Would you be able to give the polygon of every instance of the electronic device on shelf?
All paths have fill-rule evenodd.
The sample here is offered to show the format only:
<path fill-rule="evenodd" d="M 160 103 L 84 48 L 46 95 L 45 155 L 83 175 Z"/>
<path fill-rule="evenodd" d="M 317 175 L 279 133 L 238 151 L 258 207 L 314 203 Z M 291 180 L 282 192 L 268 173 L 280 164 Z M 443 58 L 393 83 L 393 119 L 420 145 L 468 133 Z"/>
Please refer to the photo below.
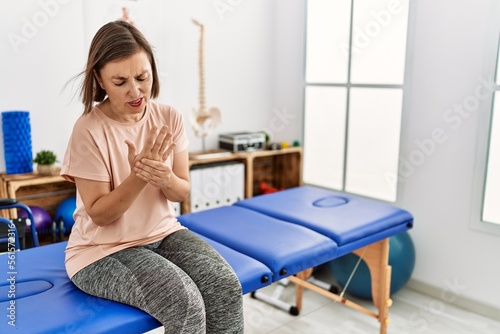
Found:
<path fill-rule="evenodd" d="M 266 141 L 265 134 L 261 132 L 235 132 L 231 133 L 225 133 L 219 135 L 219 147 L 233 152 L 252 151 L 264 149 Z"/>

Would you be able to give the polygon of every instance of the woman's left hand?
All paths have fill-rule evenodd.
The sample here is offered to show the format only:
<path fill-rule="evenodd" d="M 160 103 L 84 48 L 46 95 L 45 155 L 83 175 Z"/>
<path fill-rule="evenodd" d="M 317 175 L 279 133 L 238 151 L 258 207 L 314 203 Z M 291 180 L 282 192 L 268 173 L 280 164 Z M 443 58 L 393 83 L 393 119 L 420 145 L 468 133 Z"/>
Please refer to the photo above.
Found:
<path fill-rule="evenodd" d="M 129 141 L 125 141 L 129 147 L 129 159 L 132 165 L 135 175 L 140 179 L 147 182 L 156 187 L 165 188 L 163 187 L 168 187 L 173 173 L 172 168 L 166 164 L 166 161 L 173 151 L 175 147 L 175 143 L 172 142 L 172 135 L 167 126 L 163 126 L 158 132 L 157 128 L 152 129 L 146 144 L 142 151 L 137 155 L 135 155 L 135 145 Z"/>
<path fill-rule="evenodd" d="M 161 161 L 144 158 L 139 161 L 135 163 L 134 170 L 136 176 L 142 180 L 147 182 L 155 187 L 164 188 L 168 188 L 172 175 L 173 175 L 172 168 L 165 163 L 165 161 Z"/>

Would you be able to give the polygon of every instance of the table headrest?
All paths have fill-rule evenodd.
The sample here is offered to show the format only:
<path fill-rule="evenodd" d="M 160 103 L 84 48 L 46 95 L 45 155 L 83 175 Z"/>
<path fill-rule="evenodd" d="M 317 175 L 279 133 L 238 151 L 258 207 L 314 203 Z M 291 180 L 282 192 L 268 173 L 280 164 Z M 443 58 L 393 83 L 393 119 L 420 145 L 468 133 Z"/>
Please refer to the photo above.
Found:
<path fill-rule="evenodd" d="M 329 196 L 321 198 L 313 202 L 313 206 L 320 207 L 334 207 L 348 203 L 348 199 L 343 197 L 332 195 L 333 196 Z"/>

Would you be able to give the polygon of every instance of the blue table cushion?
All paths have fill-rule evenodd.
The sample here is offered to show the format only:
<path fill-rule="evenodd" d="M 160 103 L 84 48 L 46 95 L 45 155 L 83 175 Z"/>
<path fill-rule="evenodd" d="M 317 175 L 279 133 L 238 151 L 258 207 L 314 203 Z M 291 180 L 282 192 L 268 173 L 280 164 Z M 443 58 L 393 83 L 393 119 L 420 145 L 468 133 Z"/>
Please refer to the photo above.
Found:
<path fill-rule="evenodd" d="M 198 234 L 198 236 L 208 242 L 231 266 L 237 275 L 242 285 L 243 294 L 251 292 L 271 284 L 273 278 L 273 274 L 269 268 L 260 262 L 245 255 L 235 251 L 226 246 L 221 244 L 206 237 Z"/>
<path fill-rule="evenodd" d="M 178 217 L 181 224 L 194 231 L 263 263 L 274 272 L 273 281 L 277 281 L 285 277 L 316 266 L 336 258 L 337 254 L 337 245 L 331 239 L 304 227 L 276 219 L 242 207 L 232 206 L 226 206 L 184 215 Z"/>
<path fill-rule="evenodd" d="M 8 254 L 0 255 L 0 289 L 3 298 L 6 289 L 11 289 L 8 278 L 14 275 L 16 282 L 15 292 L 16 296 L 14 311 L 15 327 L 8 324 L 11 319 L 4 315 L 0 325 L 0 333 L 45 333 L 49 334 L 58 333 L 108 333 L 112 332 L 127 333 L 140 333 L 159 327 L 159 323 L 146 313 L 136 308 L 126 305 L 91 296 L 79 290 L 69 279 L 65 270 L 64 262 L 66 242 L 63 242 L 25 250 L 15 253 L 15 274 L 12 275 L 7 263 Z M 12 298 L 6 297 L 0 303 L 0 308 L 6 313 L 11 304 Z"/>
<path fill-rule="evenodd" d="M 382 239 L 388 236 L 395 234 L 394 231 L 404 231 L 412 227 L 413 217 L 409 212 L 391 205 L 356 196 L 316 187 L 304 186 L 285 190 L 267 195 L 257 196 L 237 202 L 233 205 L 250 209 L 263 214 L 303 226 L 329 237 L 337 243 L 339 249 L 352 243 L 356 243 L 368 237 L 370 239 L 362 243 L 367 244 L 374 242 L 376 238 Z"/>

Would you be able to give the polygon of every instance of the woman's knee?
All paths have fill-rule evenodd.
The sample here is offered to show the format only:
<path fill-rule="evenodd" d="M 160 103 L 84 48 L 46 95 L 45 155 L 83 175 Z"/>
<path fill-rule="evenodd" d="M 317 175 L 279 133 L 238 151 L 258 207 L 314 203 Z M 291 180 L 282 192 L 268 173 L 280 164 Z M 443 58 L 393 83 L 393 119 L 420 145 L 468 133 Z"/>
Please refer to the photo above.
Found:
<path fill-rule="evenodd" d="M 150 305 L 150 307 L 154 307 L 158 310 L 155 312 L 151 310 L 151 314 L 156 313 L 156 315 L 165 327 L 165 333 L 184 333 L 188 334 L 195 333 L 205 333 L 206 329 L 206 315 L 204 301 L 199 291 L 194 284 L 188 284 L 181 289 L 177 288 L 173 293 L 175 293 L 175 298 L 170 297 L 166 298 L 170 302 L 165 304 L 161 303 L 158 305 Z M 174 305 L 170 304 L 172 300 L 174 300 Z"/>
<path fill-rule="evenodd" d="M 233 268 L 229 268 L 224 271 L 222 277 L 223 275 L 224 284 L 231 294 L 233 294 L 236 296 L 241 297 L 242 295 L 242 287 L 238 277 L 232 269 Z"/>
<path fill-rule="evenodd" d="M 230 333 L 243 333 L 243 327 L 244 323 L 243 314 L 243 309 L 242 290 L 240 282 L 232 269 L 225 267 L 217 272 L 213 277 L 212 284 L 209 288 L 210 293 L 205 293 L 204 297 L 206 308 L 207 333 L 227 334 Z"/>
<path fill-rule="evenodd" d="M 239 308 L 240 310 L 242 303 L 242 288 L 239 279 L 231 268 L 224 267 L 220 267 L 219 270 L 214 271 L 211 273 L 212 277 L 211 282 L 202 289 L 209 292 L 204 294 L 205 304 L 208 312 L 212 312 L 208 308 L 219 308 L 224 304 L 226 309 L 233 309 L 235 313 Z"/>

